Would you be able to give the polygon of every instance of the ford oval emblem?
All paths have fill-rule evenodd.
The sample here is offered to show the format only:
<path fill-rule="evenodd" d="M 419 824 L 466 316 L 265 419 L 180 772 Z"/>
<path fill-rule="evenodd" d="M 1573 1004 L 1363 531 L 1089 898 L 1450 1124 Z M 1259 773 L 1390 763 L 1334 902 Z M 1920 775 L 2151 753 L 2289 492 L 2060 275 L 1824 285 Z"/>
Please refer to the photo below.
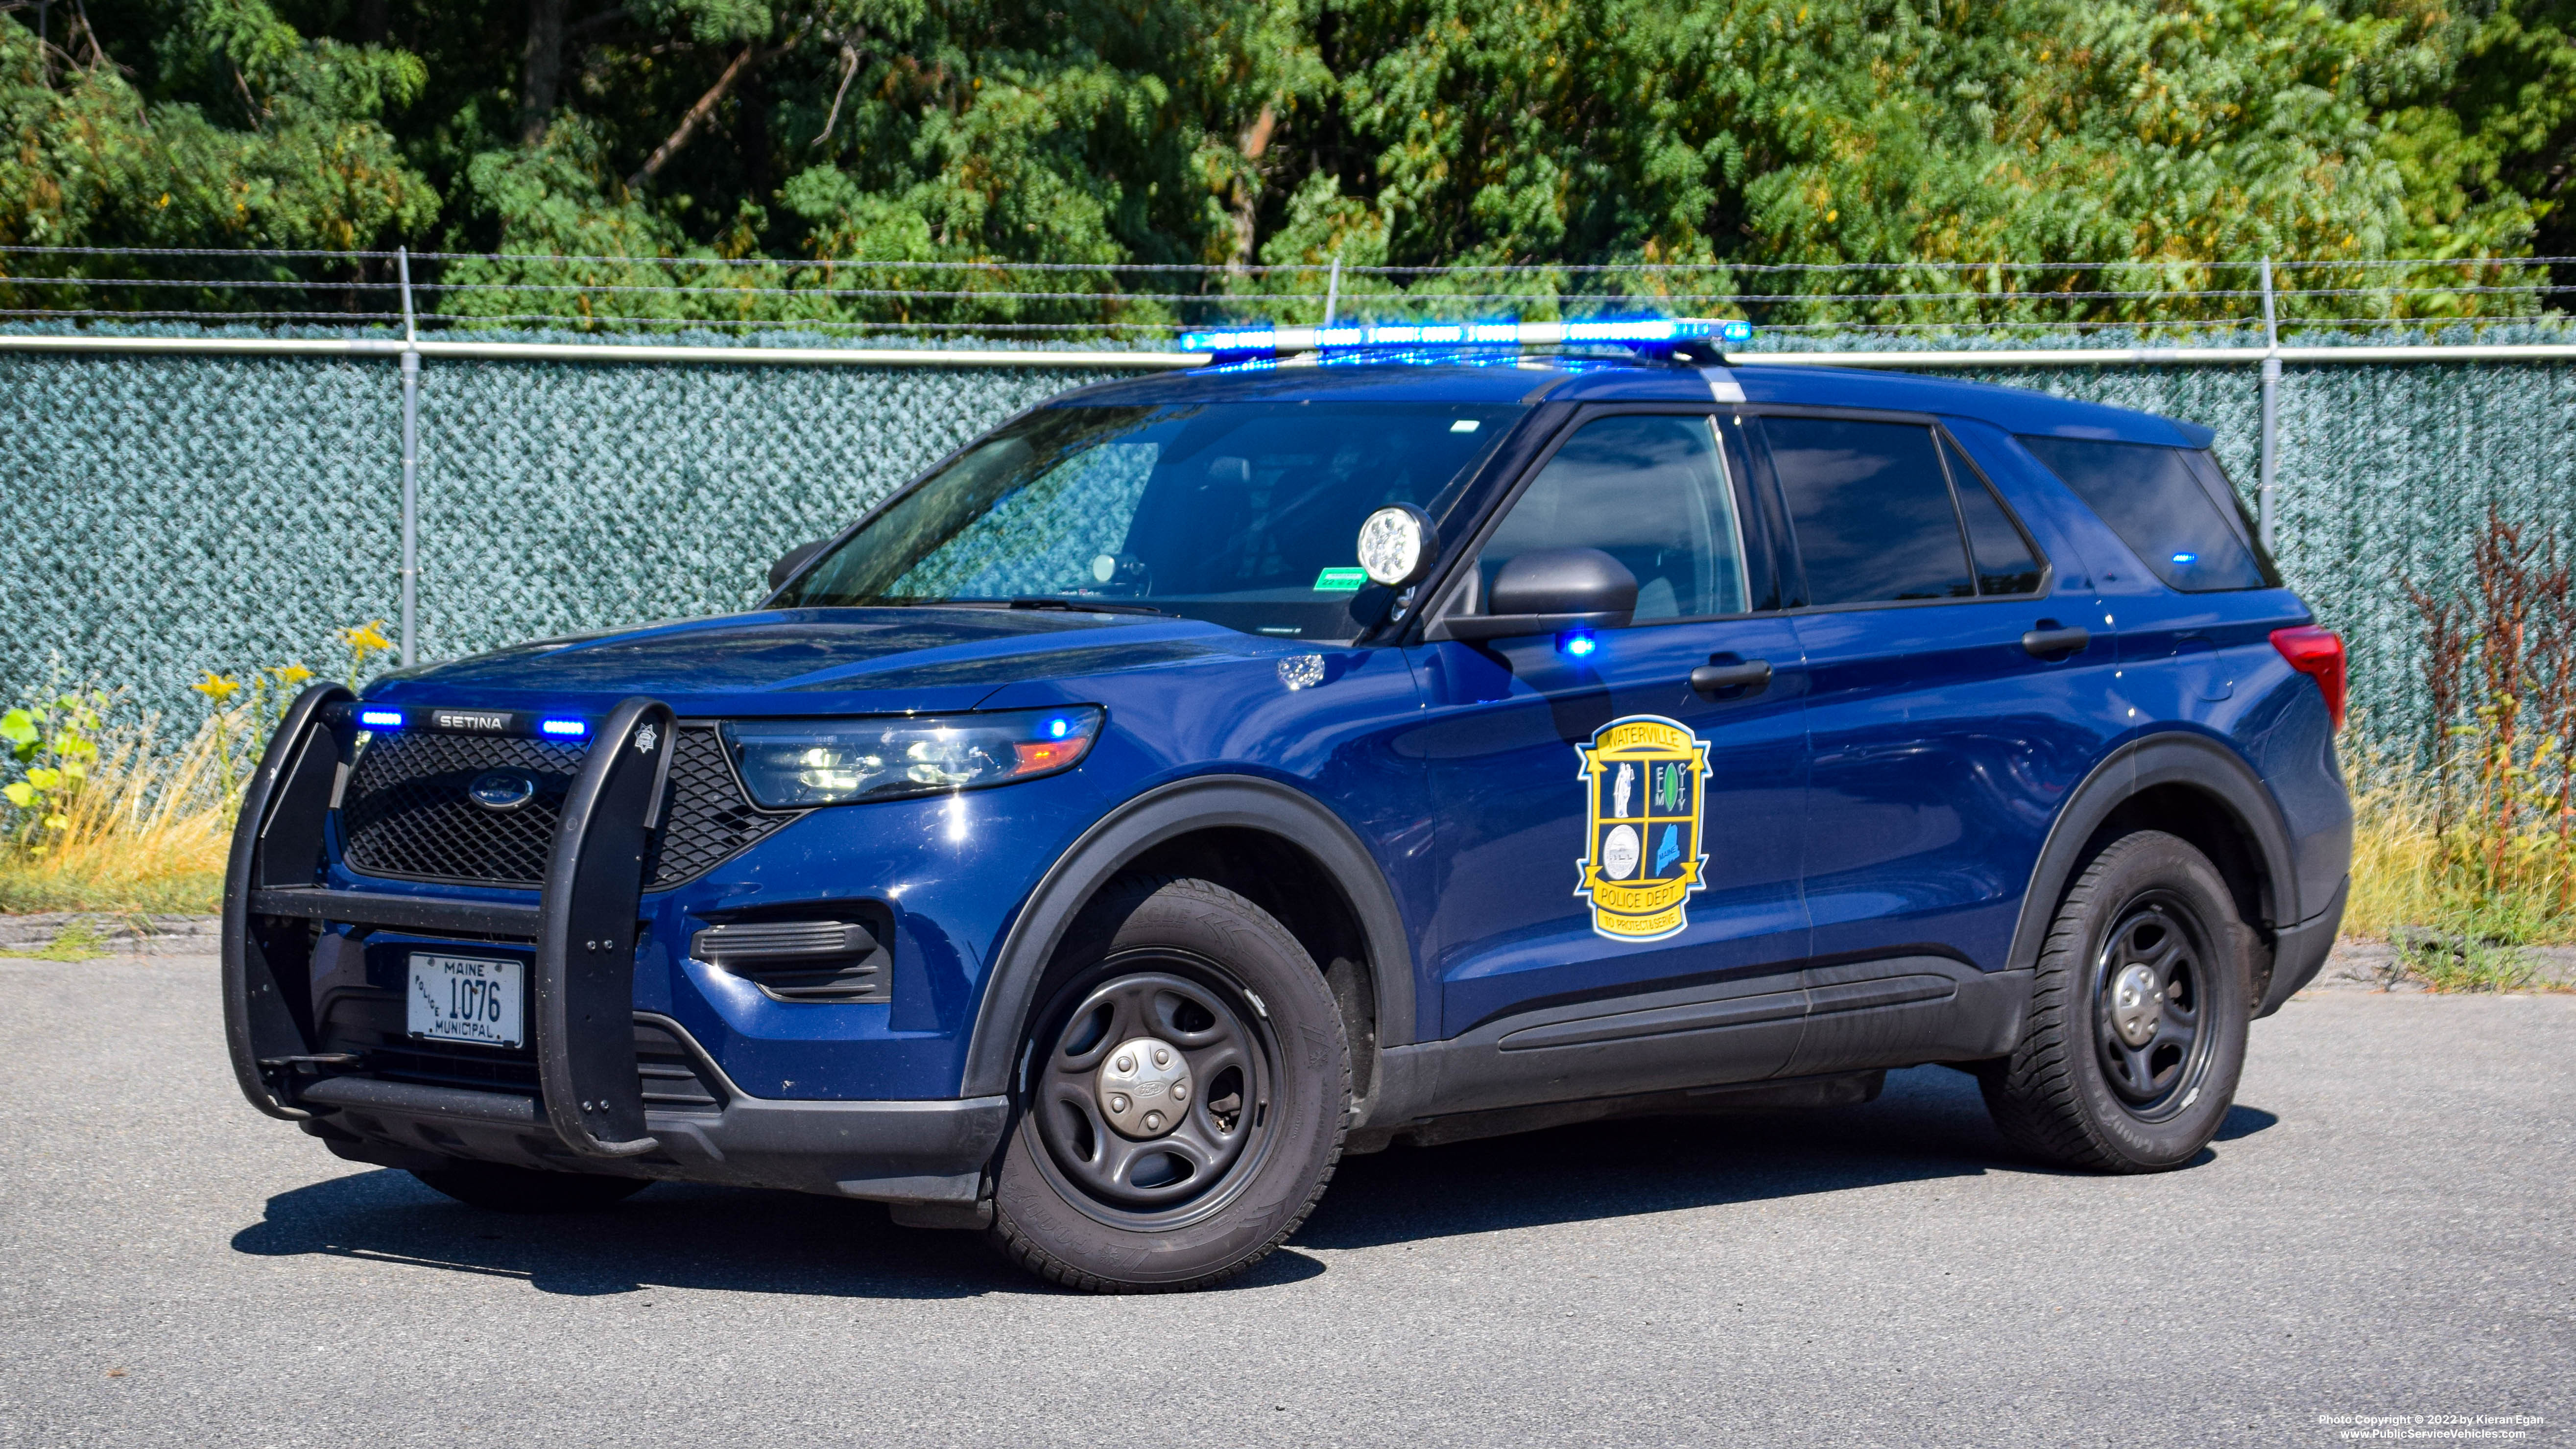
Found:
<path fill-rule="evenodd" d="M 491 811 L 510 811 L 525 805 L 536 793 L 536 781 L 524 772 L 509 770 L 486 771 L 474 778 L 468 787 L 468 795 L 476 805 Z"/>

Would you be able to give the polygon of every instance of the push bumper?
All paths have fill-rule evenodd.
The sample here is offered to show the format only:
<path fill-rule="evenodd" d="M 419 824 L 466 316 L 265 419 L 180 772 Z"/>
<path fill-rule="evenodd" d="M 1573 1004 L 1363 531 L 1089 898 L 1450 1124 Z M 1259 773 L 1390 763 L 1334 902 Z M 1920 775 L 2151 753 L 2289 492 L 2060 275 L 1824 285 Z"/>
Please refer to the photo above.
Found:
<path fill-rule="evenodd" d="M 310 689 L 289 708 L 246 793 L 227 870 L 222 941 L 223 996 L 229 1054 L 245 1097 L 264 1113 L 298 1122 L 345 1158 L 420 1168 L 463 1158 L 556 1169 L 788 1188 L 900 1202 L 971 1204 L 1008 1114 L 1003 1097 L 940 1101 L 804 1101 L 752 1098 L 735 1087 L 674 1021 L 649 1022 L 682 1045 L 698 1077 L 719 1086 L 709 1110 L 648 1112 L 637 1061 L 633 971 L 645 849 L 664 794 L 674 725 L 668 706 L 629 698 L 611 710 L 567 793 L 536 905 L 330 889 L 319 886 L 330 811 L 354 750 L 353 695 L 335 684 Z M 319 1049 L 312 990 L 317 926 L 459 934 L 514 945 L 531 953 L 529 1029 L 537 1071 L 534 1094 L 428 1085 L 370 1075 L 365 1056 Z"/>

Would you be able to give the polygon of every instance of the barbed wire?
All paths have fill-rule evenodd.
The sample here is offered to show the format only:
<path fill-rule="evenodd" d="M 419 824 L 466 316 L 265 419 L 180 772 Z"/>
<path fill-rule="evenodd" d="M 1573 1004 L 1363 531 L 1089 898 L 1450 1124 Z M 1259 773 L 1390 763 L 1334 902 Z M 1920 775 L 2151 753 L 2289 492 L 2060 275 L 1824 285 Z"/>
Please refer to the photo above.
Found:
<path fill-rule="evenodd" d="M 1202 324 L 1151 322 L 902 321 L 817 318 L 765 319 L 713 319 L 559 313 L 419 314 L 418 322 L 572 330 L 596 336 L 659 334 L 904 337 L 949 336 L 1045 339 L 1092 335 L 1139 344 L 1165 342 Z M 2106 333 L 2127 335 L 2137 346 L 2176 345 L 2193 338 L 2230 339 L 2262 328 L 2259 316 L 2178 320 L 2015 320 L 1888 323 L 1850 320 L 1770 323 L 1759 329 L 1764 336 L 1944 337 L 1987 342 L 2019 336 L 2057 337 Z M 232 312 L 0 309 L 0 322 L 29 321 L 181 323 L 213 328 L 246 324 L 354 324 L 399 339 L 399 314 L 277 310 Z M 2426 331 L 2465 326 L 2473 329 L 2551 321 L 2548 317 L 2406 318 L 2331 316 L 2300 319 L 2298 329 L 2345 333 L 2398 329 Z M 1766 351 L 1757 341 L 1747 355 Z M 2247 350 L 2260 353 L 2259 337 Z"/>
<path fill-rule="evenodd" d="M 198 326 L 390 326 L 409 300 L 418 325 L 443 329 L 526 327 L 601 333 L 652 331 L 1126 339 L 1141 345 L 1193 327 L 1319 318 L 1334 287 L 1333 267 L 1305 263 L 1234 267 L 1206 263 L 662 257 L 446 252 L 410 253 L 409 283 L 393 275 L 400 253 L 297 249 L 150 248 L 0 245 L 0 323 L 87 326 L 114 320 Z M 2264 323 L 2255 315 L 2267 298 L 2283 331 L 2495 325 L 2565 318 L 2576 277 L 2547 270 L 2576 258 L 2293 258 L 2263 264 L 2196 260 L 1782 263 L 1455 264 L 1339 267 L 1338 316 L 1355 321 L 1378 316 L 1590 316 L 1652 310 L 1747 316 L 1764 331 L 1791 335 L 2076 334 L 2123 330 L 2141 336 L 2225 335 Z"/>
<path fill-rule="evenodd" d="M 247 248 L 126 248 L 0 244 L 0 255 L 152 256 L 392 262 L 405 255 L 413 262 L 444 264 L 454 262 L 809 269 L 840 268 L 1146 273 L 1170 272 L 1239 277 L 1340 272 L 1346 276 L 1431 276 L 1484 274 L 1559 274 L 1733 272 L 1816 273 L 1866 272 L 2093 271 L 2132 269 L 2261 269 L 2263 259 L 2144 258 L 2107 260 L 1865 261 L 1818 263 L 1696 262 L 1532 263 L 1456 263 L 1434 264 L 1058 262 L 987 259 L 763 258 L 645 255 L 442 252 Z M 2273 270 L 2532 267 L 2576 264 L 2576 256 L 2452 258 L 2288 258 L 2269 261 Z"/>
<path fill-rule="evenodd" d="M 1258 301 L 1274 294 L 829 287 L 562 282 L 442 282 L 412 284 L 412 290 L 445 294 L 506 293 L 720 297 L 785 296 L 852 300 L 1161 302 L 1198 303 L 1220 300 Z M 1948 290 L 1892 292 L 1659 292 L 1611 294 L 1567 292 L 1431 293 L 1420 299 L 1448 303 L 1647 301 L 1677 303 L 1773 304 L 1799 302 L 2062 302 L 2138 300 L 2258 300 L 2267 294 L 2260 288 L 2146 289 Z M 308 290 L 400 292 L 402 282 L 45 276 L 0 278 L 29 286 Z M 2276 288 L 2269 294 L 2281 300 L 2412 294 L 2500 295 L 2576 293 L 2576 286 L 2536 282 L 2513 284 L 2430 284 L 2416 287 Z"/>

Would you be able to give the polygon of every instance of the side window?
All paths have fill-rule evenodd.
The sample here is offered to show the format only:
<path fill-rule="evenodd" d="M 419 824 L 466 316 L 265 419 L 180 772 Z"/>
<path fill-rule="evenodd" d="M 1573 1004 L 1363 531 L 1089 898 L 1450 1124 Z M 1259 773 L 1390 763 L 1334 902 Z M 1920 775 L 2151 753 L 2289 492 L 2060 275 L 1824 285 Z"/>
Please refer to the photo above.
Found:
<path fill-rule="evenodd" d="M 1554 456 L 1511 507 L 1479 555 L 1480 584 L 1486 596 L 1501 566 L 1524 551 L 1589 546 L 1608 552 L 1630 569 L 1640 584 L 1637 622 L 1740 613 L 1748 609 L 1745 554 L 1738 509 L 1709 416 L 1627 415 L 1602 418 L 1585 425 Z"/>
<path fill-rule="evenodd" d="M 2281 587 L 2283 582 L 2274 559 L 2260 538 L 2258 519 L 2215 455 L 2207 449 L 2185 451 L 2185 459 L 2222 515 L 2233 520 L 2236 533 L 2252 552 L 2258 569 L 2267 587 Z"/>
<path fill-rule="evenodd" d="M 1978 588 L 1981 596 L 2030 595 L 2039 591 L 2043 570 L 2035 552 L 1985 480 L 1946 439 L 1943 446 L 1966 530 Z"/>
<path fill-rule="evenodd" d="M 2023 436 L 2019 440 L 2126 543 L 2158 578 L 2180 592 L 2204 592 L 2258 588 L 2274 582 L 2237 525 L 2222 513 L 2196 474 L 2187 449 L 2061 437 Z"/>
<path fill-rule="evenodd" d="M 1962 543 L 1960 522 L 1931 429 L 1922 425 L 1775 416 L 1761 422 L 1804 564 L 1810 605 L 1826 605 L 1974 597 L 1977 591 Z"/>

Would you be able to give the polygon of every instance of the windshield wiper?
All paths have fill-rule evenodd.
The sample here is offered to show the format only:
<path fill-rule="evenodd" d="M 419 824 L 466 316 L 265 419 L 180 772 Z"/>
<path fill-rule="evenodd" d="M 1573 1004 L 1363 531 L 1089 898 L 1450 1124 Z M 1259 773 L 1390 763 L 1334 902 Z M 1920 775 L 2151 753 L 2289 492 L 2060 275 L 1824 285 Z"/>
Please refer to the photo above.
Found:
<path fill-rule="evenodd" d="M 1166 611 L 1136 603 L 1097 600 L 1084 596 L 1020 596 L 1004 601 L 992 601 L 993 605 L 1018 610 L 1127 613 L 1166 616 Z"/>
<path fill-rule="evenodd" d="M 952 598 L 896 597 L 875 599 L 870 606 L 886 606 L 1080 612 L 1105 612 L 1139 614 L 1163 617 L 1178 617 L 1153 607 L 1129 602 L 1094 600 L 1084 596 L 1022 596 L 1009 598 Z"/>

